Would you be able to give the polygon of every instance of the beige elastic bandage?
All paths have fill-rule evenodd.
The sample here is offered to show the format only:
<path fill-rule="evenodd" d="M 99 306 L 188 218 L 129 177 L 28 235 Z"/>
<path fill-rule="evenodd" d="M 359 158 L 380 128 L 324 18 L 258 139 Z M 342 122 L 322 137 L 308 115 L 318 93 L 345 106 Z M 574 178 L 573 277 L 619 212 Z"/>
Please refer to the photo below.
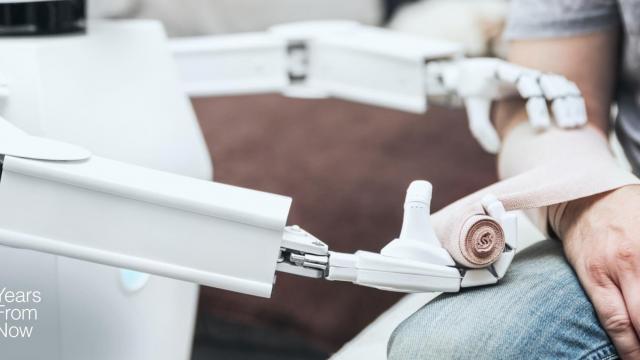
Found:
<path fill-rule="evenodd" d="M 527 123 L 522 123 L 514 128 L 505 139 L 499 158 L 499 175 L 502 180 L 455 202 L 434 214 L 432 220 L 438 237 L 457 263 L 468 268 L 482 268 L 495 261 L 504 248 L 504 235 L 495 220 L 486 216 L 480 200 L 487 194 L 495 195 L 507 211 L 525 210 L 536 226 L 546 234 L 550 220 L 557 222 L 567 202 L 612 190 L 631 184 L 640 184 L 640 180 L 628 171 L 620 168 L 610 152 L 607 140 L 600 131 L 589 126 L 572 130 L 562 130 L 553 128 L 539 134 Z"/>

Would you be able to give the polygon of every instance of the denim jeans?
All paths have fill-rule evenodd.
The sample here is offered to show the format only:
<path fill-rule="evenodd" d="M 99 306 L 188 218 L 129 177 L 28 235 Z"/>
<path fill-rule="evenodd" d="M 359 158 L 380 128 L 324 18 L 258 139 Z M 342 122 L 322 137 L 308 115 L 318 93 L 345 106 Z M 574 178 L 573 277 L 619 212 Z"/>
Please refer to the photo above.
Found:
<path fill-rule="evenodd" d="M 388 359 L 585 359 L 589 360 L 618 359 L 615 349 L 599 323 L 593 308 L 578 281 L 575 274 L 564 258 L 560 242 L 555 240 L 547 240 L 529 247 L 517 255 L 505 278 L 498 285 L 465 289 L 459 293 L 442 295 L 416 312 L 397 327 L 390 339 L 388 346 Z"/>

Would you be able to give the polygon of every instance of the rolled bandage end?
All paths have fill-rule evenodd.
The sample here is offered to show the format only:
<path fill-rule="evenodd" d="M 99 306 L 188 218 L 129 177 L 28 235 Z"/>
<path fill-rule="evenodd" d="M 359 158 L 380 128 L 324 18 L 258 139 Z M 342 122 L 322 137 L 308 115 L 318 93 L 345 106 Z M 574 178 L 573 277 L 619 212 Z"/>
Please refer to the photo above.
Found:
<path fill-rule="evenodd" d="M 464 224 L 461 231 L 459 244 L 462 255 L 470 267 L 482 267 L 487 266 L 496 261 L 505 248 L 505 236 L 501 226 L 491 217 L 484 215 L 473 215 Z"/>

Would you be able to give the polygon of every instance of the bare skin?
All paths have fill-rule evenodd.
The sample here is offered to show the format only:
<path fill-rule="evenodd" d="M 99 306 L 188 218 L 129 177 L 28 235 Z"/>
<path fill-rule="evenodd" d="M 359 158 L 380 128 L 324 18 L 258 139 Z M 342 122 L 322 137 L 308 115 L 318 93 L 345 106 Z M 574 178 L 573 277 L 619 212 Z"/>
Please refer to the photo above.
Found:
<path fill-rule="evenodd" d="M 600 321 L 612 340 L 620 356 L 624 359 L 640 359 L 640 186 L 627 186 L 611 192 L 574 201 L 569 203 L 559 224 L 558 235 L 562 239 L 566 257 L 575 270 L 598 315 Z M 618 57 L 619 29 L 613 29 L 581 36 L 539 40 L 516 41 L 511 44 L 509 52 L 509 61 L 540 70 L 562 74 L 577 84 L 585 97 L 589 122 L 604 132 L 609 132 L 609 115 L 617 74 Z M 500 104 L 497 109 L 497 127 L 504 137 L 512 127 L 526 117 L 523 102 L 511 101 Z"/>

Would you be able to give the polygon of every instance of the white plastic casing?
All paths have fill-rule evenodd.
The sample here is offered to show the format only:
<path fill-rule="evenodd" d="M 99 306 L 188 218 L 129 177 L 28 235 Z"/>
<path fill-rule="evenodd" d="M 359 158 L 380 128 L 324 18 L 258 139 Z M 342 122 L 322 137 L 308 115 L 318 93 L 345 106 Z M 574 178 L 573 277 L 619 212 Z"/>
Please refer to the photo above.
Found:
<path fill-rule="evenodd" d="M 359 26 L 350 32 L 333 36 L 320 37 L 311 43 L 308 82 L 309 86 L 324 91 L 329 95 L 354 101 L 419 113 L 425 112 L 427 108 L 427 91 L 425 87 L 425 62 L 431 59 L 454 57 L 461 52 L 458 44 L 435 40 L 428 40 L 410 35 L 372 27 Z"/>
<path fill-rule="evenodd" d="M 327 279 L 337 281 L 349 281 L 359 285 L 377 288 L 390 291 L 411 292 L 431 292 L 435 291 L 454 292 L 459 291 L 461 279 L 459 271 L 453 267 L 443 266 L 407 259 L 390 257 L 375 253 L 363 251 L 358 251 L 353 254 L 330 252 L 330 266 Z"/>
<path fill-rule="evenodd" d="M 232 95 L 237 94 L 275 92 L 282 90 L 288 83 L 287 72 L 286 44 L 284 40 L 266 33 L 248 33 L 220 36 L 206 36 L 175 40 L 171 40 L 171 48 L 178 63 L 182 79 L 183 89 L 191 96 Z"/>
<path fill-rule="evenodd" d="M 425 80 L 426 62 L 433 59 L 456 58 L 462 54 L 461 45 L 450 42 L 424 38 L 346 21 L 311 21 L 274 26 L 268 32 L 215 36 L 172 40 L 172 50 L 179 64 L 187 93 L 195 96 L 230 94 L 277 92 L 296 97 L 334 97 L 407 111 L 421 113 L 427 110 L 427 92 Z M 299 75 L 298 79 L 290 79 L 292 71 Z"/>
<path fill-rule="evenodd" d="M 172 174 L 96 157 L 83 161 L 60 162 L 23 159 L 7 156 L 4 160 L 0 191 L 0 244 L 42 251 L 114 266 L 119 266 L 219 288 L 265 297 L 270 296 L 283 233 L 291 202 L 290 198 Z"/>

